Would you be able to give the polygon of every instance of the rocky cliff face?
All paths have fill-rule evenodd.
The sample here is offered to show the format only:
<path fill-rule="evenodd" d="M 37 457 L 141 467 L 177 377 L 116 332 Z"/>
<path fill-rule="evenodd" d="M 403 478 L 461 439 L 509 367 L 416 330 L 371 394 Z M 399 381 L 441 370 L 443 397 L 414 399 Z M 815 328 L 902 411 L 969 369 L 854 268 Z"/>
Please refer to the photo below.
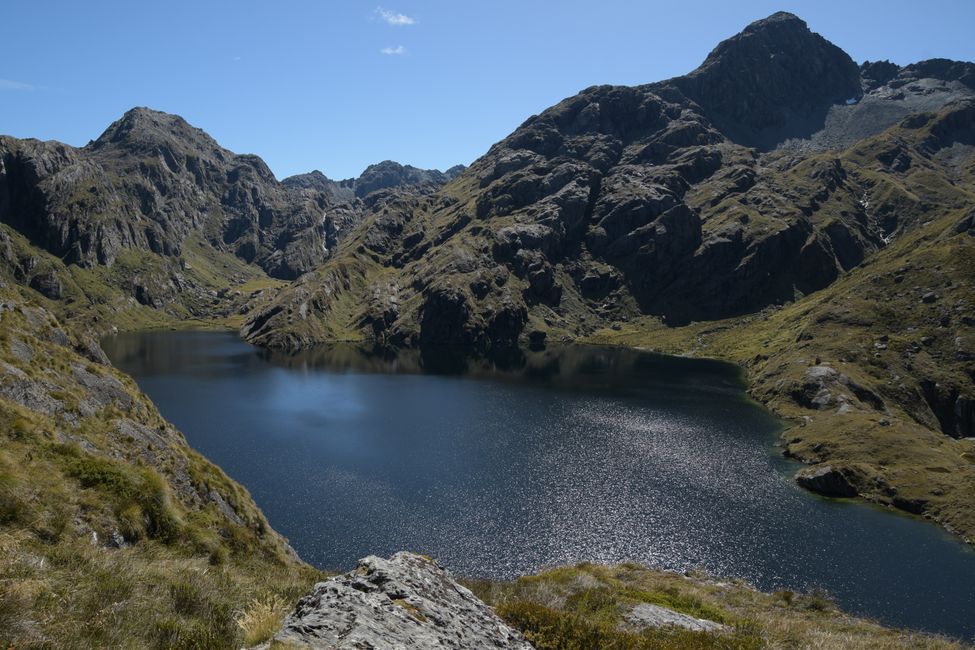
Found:
<path fill-rule="evenodd" d="M 292 347 L 356 329 L 391 343 L 491 347 L 580 335 L 606 324 L 651 313 L 674 325 L 743 314 L 795 300 L 825 287 L 887 244 L 891 236 L 919 224 L 930 210 L 947 208 L 952 202 L 905 200 L 904 194 L 883 190 L 903 183 L 912 146 L 940 178 L 949 176 L 952 163 L 922 152 L 923 142 L 894 142 L 878 161 L 840 155 L 844 148 L 895 126 L 907 116 L 971 99 L 969 64 L 925 62 L 904 68 L 872 64 L 861 67 L 793 15 L 780 13 L 758 22 L 719 45 L 699 68 L 686 76 L 640 87 L 592 87 L 531 118 L 442 190 L 418 199 L 387 203 L 350 235 L 335 259 L 272 302 L 259 307 L 244 332 L 252 341 Z M 966 126 L 957 125 L 938 150 L 966 144 Z M 332 309 L 338 300 L 359 304 L 360 309 Z M 391 270 L 373 281 L 377 265 Z"/>
<path fill-rule="evenodd" d="M 83 147 L 0 136 L 0 234 L 8 243 L 0 253 L 0 267 L 20 282 L 76 310 L 83 304 L 112 302 L 110 313 L 127 310 L 126 299 L 178 318 L 220 316 L 238 309 L 240 300 L 225 300 L 225 293 L 246 284 L 264 274 L 288 281 L 321 265 L 364 217 L 383 206 L 391 196 L 432 193 L 463 169 L 462 165 L 444 173 L 386 162 L 369 167 L 360 178 L 333 182 L 318 171 L 277 181 L 260 157 L 232 153 L 179 117 L 138 107 L 125 114 L 96 140 Z M 26 241 L 22 246 L 8 245 L 19 236 Z"/>
<path fill-rule="evenodd" d="M 178 256 L 190 232 L 200 232 L 211 245 L 258 265 L 274 277 L 293 278 L 323 262 L 335 240 L 336 229 L 328 214 L 329 197 L 323 193 L 294 191 L 277 182 L 265 164 L 257 156 L 232 154 L 179 117 L 140 108 L 128 112 L 97 139 L 79 150 L 59 143 L 0 138 L 0 219 L 28 237 L 32 243 L 66 261 L 84 266 L 112 265 L 122 250 L 144 250 L 165 256 Z"/>

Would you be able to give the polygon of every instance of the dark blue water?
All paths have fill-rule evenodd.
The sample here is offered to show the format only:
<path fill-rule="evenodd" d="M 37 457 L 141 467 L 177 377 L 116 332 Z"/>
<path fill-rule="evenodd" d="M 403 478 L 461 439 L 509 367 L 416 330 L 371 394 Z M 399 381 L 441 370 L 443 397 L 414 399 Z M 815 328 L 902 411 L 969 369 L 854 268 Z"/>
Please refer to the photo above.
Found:
<path fill-rule="evenodd" d="M 371 357 L 350 347 L 335 347 L 292 356 L 262 351 L 223 333 L 158 332 L 108 338 L 103 345 L 116 366 L 131 374 L 193 445 L 248 488 L 268 518 L 306 560 L 323 568 L 348 570 L 360 556 L 411 550 L 436 557 L 458 575 L 508 577 L 553 565 L 584 561 L 610 563 L 631 560 L 676 571 L 699 568 L 716 575 L 745 578 L 763 590 L 823 588 L 847 610 L 892 624 L 975 638 L 975 553 L 930 523 L 859 504 L 821 499 L 799 490 L 790 479 L 795 469 L 772 446 L 781 423 L 744 396 L 737 368 L 716 362 L 662 357 L 633 351 L 585 347 L 516 355 L 489 363 L 405 353 L 397 357 Z"/>

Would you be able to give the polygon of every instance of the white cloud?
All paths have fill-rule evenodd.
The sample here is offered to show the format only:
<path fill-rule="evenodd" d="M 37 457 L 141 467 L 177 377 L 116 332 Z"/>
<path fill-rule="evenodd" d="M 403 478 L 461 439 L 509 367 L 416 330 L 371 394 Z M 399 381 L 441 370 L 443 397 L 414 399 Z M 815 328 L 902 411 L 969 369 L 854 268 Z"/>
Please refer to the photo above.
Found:
<path fill-rule="evenodd" d="M 381 49 L 380 53 L 387 55 L 404 55 L 407 51 L 405 47 L 401 45 L 399 45 L 395 47 L 386 47 Z"/>
<path fill-rule="evenodd" d="M 417 21 L 412 17 L 381 7 L 377 7 L 375 13 L 378 17 L 389 25 L 400 26 L 414 25 Z"/>
<path fill-rule="evenodd" d="M 27 91 L 35 90 L 35 86 L 26 83 L 5 79 L 0 79 L 0 90 Z"/>

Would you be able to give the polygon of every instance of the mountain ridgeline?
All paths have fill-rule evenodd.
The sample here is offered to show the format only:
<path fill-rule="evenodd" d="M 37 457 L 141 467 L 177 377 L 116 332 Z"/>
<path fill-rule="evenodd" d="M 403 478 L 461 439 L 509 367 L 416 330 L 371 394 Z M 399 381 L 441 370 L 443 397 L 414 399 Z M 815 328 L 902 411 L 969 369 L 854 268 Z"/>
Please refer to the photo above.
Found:
<path fill-rule="evenodd" d="M 186 300 L 178 294 L 201 287 L 187 271 L 186 248 L 201 244 L 204 254 L 228 254 L 274 278 L 290 280 L 321 265 L 367 210 L 386 194 L 402 187 L 419 194 L 434 191 L 460 170 L 422 170 L 389 161 L 369 167 L 360 178 L 335 183 L 317 172 L 279 182 L 258 156 L 235 154 L 219 146 L 210 136 L 176 116 L 136 107 L 82 149 L 58 143 L 0 137 L 0 220 L 10 228 L 4 240 L 15 234 L 64 264 L 82 268 L 125 268 L 125 259 L 149 253 L 157 263 L 151 272 L 123 274 L 112 283 L 142 304 L 163 309 Z M 58 300 L 70 278 L 59 263 L 52 267 L 31 254 L 19 256 L 7 246 L 6 263 L 19 280 Z M 209 315 L 204 307 L 194 315 Z"/>
<path fill-rule="evenodd" d="M 484 347 L 510 346 L 533 337 L 575 338 L 607 324 L 645 314 L 663 317 L 672 325 L 739 315 L 793 300 L 823 288 L 885 246 L 885 242 L 929 219 L 932 210 L 960 209 L 968 197 L 951 187 L 934 201 L 913 198 L 922 170 L 941 179 L 953 178 L 959 158 L 948 151 L 969 131 L 975 87 L 971 64 L 931 61 L 903 68 L 887 64 L 857 64 L 790 14 L 776 14 L 719 45 L 700 67 L 687 76 L 641 87 L 592 87 L 531 118 L 439 192 L 389 203 L 366 219 L 325 266 L 306 276 L 254 315 L 243 333 L 256 343 L 292 347 L 334 338 L 340 332 L 362 331 L 394 344 L 450 344 Z M 848 148 L 858 143 L 878 149 L 875 158 L 853 160 Z M 907 119 L 923 108 L 928 117 Z"/>

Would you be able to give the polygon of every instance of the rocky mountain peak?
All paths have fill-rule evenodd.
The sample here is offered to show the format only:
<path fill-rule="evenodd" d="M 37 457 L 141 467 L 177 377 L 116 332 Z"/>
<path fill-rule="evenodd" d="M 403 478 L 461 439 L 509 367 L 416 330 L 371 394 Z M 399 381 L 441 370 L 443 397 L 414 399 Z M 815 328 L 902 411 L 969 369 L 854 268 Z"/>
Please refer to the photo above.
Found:
<path fill-rule="evenodd" d="M 438 187 L 450 180 L 446 175 L 438 170 L 427 170 L 399 163 L 391 160 L 386 160 L 367 167 L 356 181 L 355 193 L 360 198 L 378 190 L 399 187 L 415 187 L 422 190 L 424 186 Z"/>
<path fill-rule="evenodd" d="M 808 31 L 808 25 L 800 18 L 791 12 L 779 11 L 765 18 L 755 21 L 742 30 L 742 34 L 781 29 L 798 29 Z"/>
<path fill-rule="evenodd" d="M 180 150 L 192 149 L 221 159 L 229 158 L 231 154 L 223 149 L 203 130 L 192 126 L 181 116 L 158 111 L 144 107 L 136 107 L 126 112 L 121 118 L 110 125 L 101 136 L 90 144 L 89 148 L 95 151 L 114 148 L 121 148 L 127 150 L 157 150 L 161 148 Z"/>
<path fill-rule="evenodd" d="M 697 103 L 714 123 L 734 141 L 767 150 L 789 137 L 803 137 L 819 128 L 829 107 L 862 95 L 858 65 L 841 49 L 810 30 L 805 22 L 792 14 L 779 12 L 749 25 L 740 33 L 720 43 L 697 69 L 686 75 L 658 85 L 664 91 L 676 88 L 685 96 Z"/>
<path fill-rule="evenodd" d="M 901 71 L 901 67 L 887 60 L 881 61 L 865 61 L 861 66 L 861 75 L 863 88 L 868 91 L 875 89 L 886 84 L 897 75 Z"/>
<path fill-rule="evenodd" d="M 456 165 L 443 172 L 435 169 L 427 170 L 389 160 L 385 160 L 368 166 L 359 177 L 334 181 L 318 170 L 285 178 L 282 182 L 285 186 L 302 190 L 309 189 L 324 192 L 335 202 L 349 202 L 364 198 L 374 192 L 385 190 L 405 190 L 423 194 L 431 193 L 458 176 L 467 168 L 463 165 Z"/>
<path fill-rule="evenodd" d="M 455 178 L 464 172 L 467 168 L 464 164 L 457 164 L 447 169 L 444 174 L 447 178 L 451 180 Z"/>

